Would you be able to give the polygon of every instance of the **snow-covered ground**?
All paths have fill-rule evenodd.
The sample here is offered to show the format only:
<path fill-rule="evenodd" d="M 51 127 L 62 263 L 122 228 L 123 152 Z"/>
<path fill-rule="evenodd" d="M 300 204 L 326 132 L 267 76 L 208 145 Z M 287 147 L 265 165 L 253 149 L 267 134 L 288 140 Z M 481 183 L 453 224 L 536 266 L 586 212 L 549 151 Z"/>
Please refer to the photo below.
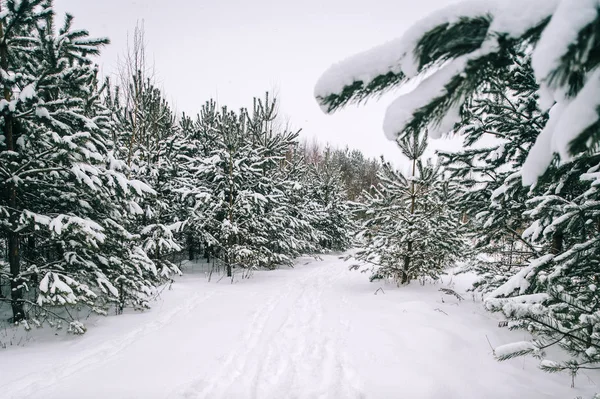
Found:
<path fill-rule="evenodd" d="M 151 311 L 97 319 L 82 337 L 44 335 L 21 346 L 0 350 L 0 398 L 145 398 L 477 398 L 562 398 L 589 397 L 597 390 L 598 374 L 581 374 L 572 389 L 568 375 L 547 375 L 537 369 L 535 360 L 522 358 L 500 363 L 493 359 L 490 346 L 523 339 L 525 334 L 497 327 L 497 320 L 467 294 L 462 302 L 438 291 L 440 287 L 450 287 L 464 294 L 468 276 L 445 277 L 440 284 L 421 286 L 417 284 L 400 288 L 369 282 L 364 274 L 348 271 L 348 264 L 331 254 L 320 261 L 309 258 L 300 259 L 295 268 L 256 273 L 252 279 L 231 284 L 226 280 L 208 283 L 203 273 L 189 273 L 178 280 L 171 291 L 165 291 Z"/>

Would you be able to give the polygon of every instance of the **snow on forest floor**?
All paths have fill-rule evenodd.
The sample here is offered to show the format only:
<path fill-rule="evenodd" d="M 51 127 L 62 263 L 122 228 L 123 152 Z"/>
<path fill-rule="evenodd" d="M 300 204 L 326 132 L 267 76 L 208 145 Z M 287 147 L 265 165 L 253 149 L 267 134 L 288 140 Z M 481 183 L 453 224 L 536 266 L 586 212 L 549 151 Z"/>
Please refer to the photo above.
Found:
<path fill-rule="evenodd" d="M 192 271 L 177 280 L 171 291 L 164 292 L 151 311 L 96 319 L 83 337 L 56 335 L 47 328 L 37 333 L 26 345 L 0 350 L 0 397 L 5 398 L 278 398 L 529 398 L 588 398 L 597 390 L 600 374 L 581 374 L 576 381 L 576 388 L 570 388 L 570 377 L 562 374 L 548 375 L 539 370 L 534 359 L 522 358 L 500 363 L 493 359 L 488 341 L 498 345 L 526 338 L 524 334 L 497 327 L 497 319 L 466 293 L 462 302 L 438 291 L 440 287 L 450 287 L 464 294 L 470 276 L 447 276 L 439 283 L 398 288 L 380 283 L 369 283 L 366 275 L 348 270 L 348 264 L 332 254 L 320 260 L 301 258 L 294 269 L 258 272 L 250 279 L 230 284 L 228 280 L 207 282 L 204 273 Z"/>

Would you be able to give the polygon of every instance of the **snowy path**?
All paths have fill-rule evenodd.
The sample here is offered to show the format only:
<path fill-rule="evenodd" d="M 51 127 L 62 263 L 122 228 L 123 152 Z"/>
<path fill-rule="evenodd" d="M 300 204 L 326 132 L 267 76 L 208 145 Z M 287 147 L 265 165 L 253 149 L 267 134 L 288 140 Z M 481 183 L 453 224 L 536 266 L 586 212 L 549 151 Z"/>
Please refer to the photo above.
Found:
<path fill-rule="evenodd" d="M 369 282 L 365 275 L 347 270 L 348 265 L 334 256 L 326 256 L 322 262 L 303 258 L 294 269 L 257 273 L 253 279 L 235 283 L 208 283 L 201 274 L 190 274 L 178 281 L 149 312 L 99 319 L 84 337 L 57 337 L 41 338 L 25 347 L 0 351 L 0 397 L 13 398 L 304 398 L 533 398 L 573 398 L 578 395 L 589 396 L 597 389 L 592 380 L 600 380 L 596 374 L 578 378 L 577 389 L 570 389 L 568 376 L 542 374 L 531 359 L 500 363 L 493 360 L 486 336 L 496 345 L 524 338 L 522 334 L 497 328 L 495 319 L 470 300 L 461 303 L 438 292 L 440 285 L 414 286 L 399 288 Z M 372 294 L 381 286 L 386 293 Z M 460 280 L 455 288 L 461 290 Z"/>

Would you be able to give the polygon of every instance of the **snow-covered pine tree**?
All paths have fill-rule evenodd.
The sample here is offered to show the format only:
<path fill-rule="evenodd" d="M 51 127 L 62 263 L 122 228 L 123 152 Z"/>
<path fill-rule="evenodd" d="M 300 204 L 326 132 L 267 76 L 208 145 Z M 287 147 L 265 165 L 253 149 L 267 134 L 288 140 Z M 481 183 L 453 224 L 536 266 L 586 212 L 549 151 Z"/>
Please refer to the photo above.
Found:
<path fill-rule="evenodd" d="M 557 361 L 544 360 L 541 364 L 541 369 L 552 372 L 566 370 L 575 376 L 580 369 L 595 368 L 600 361 L 599 351 L 600 343 L 597 338 L 600 313 L 597 309 L 600 297 L 597 291 L 598 266 L 600 261 L 600 245 L 598 237 L 600 215 L 599 196 L 596 184 L 600 162 L 600 154 L 581 154 L 572 161 L 550 169 L 538 182 L 544 189 L 528 201 L 529 209 L 525 213 L 534 221 L 522 235 L 540 248 L 537 258 L 488 295 L 485 306 L 492 311 L 502 311 L 511 322 L 511 327 L 526 329 L 534 334 L 534 340 L 528 344 L 527 349 L 517 351 L 501 348 L 498 356 L 500 360 L 531 353 L 542 357 L 546 348 L 557 344 L 572 355 L 567 361 Z"/>
<path fill-rule="evenodd" d="M 309 189 L 308 201 L 305 205 L 307 211 L 314 215 L 313 226 L 317 231 L 319 238 L 318 243 L 321 249 L 326 251 L 333 250 L 338 251 L 346 249 L 350 246 L 351 236 L 353 225 L 350 208 L 347 199 L 347 193 L 343 183 L 341 168 L 336 163 L 332 156 L 333 151 L 329 147 L 324 152 L 322 161 L 315 164 L 310 165 L 306 183 Z"/>
<path fill-rule="evenodd" d="M 181 220 L 190 221 L 191 209 L 197 206 L 207 191 L 203 190 L 205 183 L 196 172 L 203 159 L 208 159 L 213 151 L 221 145 L 219 130 L 220 113 L 215 101 L 211 100 L 204 103 L 195 119 L 183 114 L 180 123 L 181 140 L 175 142 L 177 146 L 176 164 L 178 165 L 176 190 L 183 201 L 182 208 L 183 212 Z M 208 260 L 215 255 L 214 240 L 210 235 L 205 235 L 204 223 L 207 219 L 203 223 L 197 208 L 193 213 L 195 223 L 186 224 L 185 231 L 189 260 L 194 260 L 201 252 Z M 190 196 L 190 190 L 194 190 L 196 194 Z"/>
<path fill-rule="evenodd" d="M 175 159 L 182 138 L 175 120 L 175 116 L 162 91 L 156 87 L 154 72 L 146 63 L 146 46 L 143 25 L 137 25 L 134 31 L 133 42 L 120 67 L 118 85 L 108 90 L 105 100 L 107 106 L 112 112 L 112 130 L 118 156 L 127 161 L 128 178 L 139 180 L 153 188 L 156 194 L 143 199 L 137 212 L 138 216 L 132 220 L 128 228 L 141 234 L 143 247 L 165 277 L 179 272 L 178 268 L 169 258 L 174 253 L 182 250 L 180 235 L 181 226 L 181 212 L 174 186 L 178 169 Z"/>
<path fill-rule="evenodd" d="M 224 108 L 217 114 L 216 127 L 216 146 L 209 150 L 209 156 L 188 157 L 186 163 L 182 165 L 186 177 L 180 190 L 183 200 L 189 205 L 188 225 L 196 235 L 202 236 L 200 240 L 212 247 L 214 254 L 224 262 L 228 276 L 232 276 L 232 269 L 244 254 L 249 257 L 255 254 L 237 241 L 248 235 L 241 225 L 245 222 L 251 220 L 254 206 L 262 206 L 258 199 L 254 199 L 244 191 L 243 185 L 257 179 L 258 170 L 251 167 L 253 163 L 258 161 L 250 146 L 244 142 L 244 131 L 245 117 Z"/>
<path fill-rule="evenodd" d="M 126 166 L 114 156 L 109 127 L 111 113 L 102 106 L 96 68 L 88 56 L 97 54 L 108 39 L 90 39 L 86 30 L 72 30 L 72 17 L 67 14 L 64 25 L 56 32 L 52 4 L 48 1 L 8 1 L 2 3 L 0 53 L 0 61 L 3 71 L 1 82 L 3 93 L 0 144 L 0 188 L 3 194 L 0 200 L 0 218 L 3 240 L 9 252 L 7 269 L 3 261 L 1 274 L 11 281 L 10 299 L 14 321 L 28 320 L 40 324 L 57 319 L 69 321 L 69 329 L 78 334 L 86 330 L 77 319 L 76 310 L 85 305 L 97 313 L 105 313 L 110 305 L 146 307 L 150 295 L 159 279 L 155 266 L 121 222 L 137 207 L 137 199 L 153 190 L 141 182 L 128 179 L 122 172 Z M 69 312 L 60 309 L 77 306 Z"/>
<path fill-rule="evenodd" d="M 425 135 L 412 135 L 398 142 L 404 154 L 410 160 L 411 168 L 408 178 L 384 161 L 379 176 L 379 182 L 373 195 L 366 192 L 362 203 L 357 205 L 356 212 L 361 214 L 363 222 L 357 235 L 358 250 L 354 256 L 357 260 L 366 262 L 371 265 L 371 279 L 393 279 L 398 285 L 407 284 L 413 279 L 424 277 L 438 278 L 445 268 L 449 266 L 461 252 L 465 245 L 459 213 L 451 207 L 454 191 L 447 182 L 442 181 L 440 168 L 429 162 L 425 164 L 420 160 L 428 143 Z"/>
<path fill-rule="evenodd" d="M 299 148 L 298 132 L 290 131 L 277 121 L 277 102 L 267 94 L 264 100 L 255 99 L 252 109 L 233 113 L 225 108 L 217 109 L 214 102 L 206 103 L 195 121 L 185 116 L 180 124 L 185 138 L 177 159 L 180 166 L 178 190 L 187 208 L 186 226 L 189 242 L 200 243 L 225 264 L 228 275 L 233 275 L 233 269 L 275 268 L 280 265 L 290 265 L 294 258 L 302 254 L 326 250 L 347 248 L 349 241 L 350 220 L 338 166 L 333 164 L 329 152 L 325 161 L 316 165 L 308 165 L 305 151 Z"/>
<path fill-rule="evenodd" d="M 288 210 L 293 226 L 291 231 L 298 231 L 297 237 L 289 237 L 298 242 L 293 244 L 297 247 L 297 255 L 315 253 L 323 251 L 321 244 L 324 235 L 317 228 L 320 222 L 321 212 L 316 211 L 322 209 L 314 200 L 315 181 L 312 174 L 314 171 L 307 161 L 305 152 L 296 145 L 287 157 L 288 161 L 286 171 L 287 176 L 284 180 L 286 189 L 285 192 Z"/>
<path fill-rule="evenodd" d="M 260 237 L 256 243 L 262 252 L 260 266 L 271 268 L 284 264 L 290 265 L 295 257 L 315 250 L 314 233 L 313 228 L 298 206 L 296 199 L 299 190 L 304 188 L 300 184 L 304 170 L 290 161 L 298 145 L 297 139 L 300 132 L 290 131 L 277 125 L 277 103 L 275 98 L 270 100 L 267 92 L 264 100 L 255 99 L 252 114 L 247 116 L 247 134 L 262 161 L 261 166 L 261 181 L 254 190 L 261 194 L 267 200 L 264 212 L 259 218 L 261 227 L 253 233 L 253 237 Z"/>
<path fill-rule="evenodd" d="M 299 208 L 298 192 L 304 189 L 300 183 L 302 170 L 290 159 L 297 146 L 297 132 L 275 130 L 275 100 L 270 100 L 267 95 L 264 101 L 256 99 L 251 113 L 245 110 L 235 113 L 224 108 L 217 112 L 214 103 L 207 103 L 195 123 L 187 118 L 184 130 L 190 134 L 179 158 L 182 169 L 181 187 L 179 191 L 189 208 L 187 223 L 191 240 L 204 243 L 225 265 L 228 276 L 232 276 L 234 267 L 249 270 L 260 267 L 273 268 L 282 264 L 290 264 L 293 258 L 303 253 L 315 250 L 313 227 Z M 212 145 L 206 146 L 207 140 Z"/>
<path fill-rule="evenodd" d="M 536 93 L 538 88 L 530 64 L 530 58 L 523 53 L 511 54 L 512 60 L 482 83 L 473 98 L 464 103 L 461 114 L 461 121 L 454 127 L 463 140 L 463 149 L 456 152 L 439 152 L 443 166 L 450 176 L 462 188 L 459 200 L 459 206 L 468 224 L 471 238 L 474 244 L 472 248 L 474 269 L 480 277 L 475 285 L 477 289 L 485 292 L 495 289 L 513 275 L 533 257 L 537 255 L 538 249 L 520 236 L 529 223 L 524 213 L 528 208 L 527 199 L 538 190 L 521 186 L 520 171 L 528 153 L 546 122 L 547 116 L 539 110 Z"/>
<path fill-rule="evenodd" d="M 105 98 L 106 105 L 111 111 L 111 132 L 116 144 L 116 152 L 122 159 L 128 160 L 126 171 L 128 178 L 140 181 L 152 188 L 155 194 L 145 196 L 133 211 L 136 216 L 129 219 L 127 228 L 140 234 L 144 250 L 157 266 L 163 276 L 168 277 L 172 274 L 180 272 L 177 266 L 169 259 L 172 254 L 182 250 L 179 234 L 182 226 L 182 212 L 175 189 L 178 165 L 175 160 L 181 140 L 181 135 L 175 122 L 175 117 L 163 95 L 150 81 L 146 81 L 137 98 L 140 103 L 129 109 L 126 102 L 121 101 L 119 88 L 108 89 Z M 133 112 L 139 115 L 133 117 Z"/>
<path fill-rule="evenodd" d="M 431 135 L 436 137 L 450 130 L 459 119 L 460 109 L 473 95 L 482 82 L 509 62 L 514 48 L 529 45 L 533 48 L 532 63 L 536 80 L 540 86 L 540 104 L 542 111 L 550 110 L 550 117 L 523 166 L 523 181 L 529 185 L 535 182 L 551 163 L 554 153 L 559 153 L 562 159 L 568 159 L 573 154 L 597 144 L 600 120 L 598 93 L 600 82 L 600 21 L 600 13 L 595 1 L 579 1 L 575 4 L 566 0 L 533 0 L 526 3 L 494 0 L 485 2 L 465 1 L 435 12 L 417 23 L 400 38 L 334 65 L 320 79 L 314 92 L 324 111 L 331 112 L 349 103 L 363 100 L 400 85 L 412 79 L 424 77 L 415 90 L 401 96 L 388 107 L 383 128 L 390 139 L 411 132 L 419 132 L 428 127 Z"/>
<path fill-rule="evenodd" d="M 27 100 L 32 93 L 32 88 L 29 81 L 20 82 L 16 79 L 26 67 L 27 60 L 25 52 L 17 52 L 12 58 L 12 66 L 10 61 L 9 54 L 13 47 L 21 45 L 27 47 L 26 38 L 35 34 L 35 23 L 44 21 L 45 15 L 45 9 L 48 3 L 40 0 L 23 4 L 12 2 L 0 5 L 5 12 L 4 18 L 0 19 L 2 44 L 0 48 L 0 65 L 5 73 L 1 80 L 2 90 L 2 129 L 0 153 L 0 171 L 2 178 L 2 202 L 0 206 L 0 213 L 2 224 L 3 243 L 6 250 L 8 262 L 2 262 L 2 272 L 10 281 L 10 294 L 13 318 L 16 322 L 25 318 L 23 299 L 24 286 L 21 277 L 21 258 L 20 253 L 21 235 L 19 231 L 19 221 L 21 214 L 19 203 L 18 183 L 21 179 L 14 174 L 22 167 L 23 158 L 19 153 L 17 146 L 19 138 L 15 128 L 15 111 L 19 101 Z M 13 91 L 20 90 L 29 87 L 23 96 L 14 97 Z M 13 40 L 4 33 L 8 31 L 14 36 Z M 23 37 L 21 44 L 18 37 Z"/>
<path fill-rule="evenodd" d="M 350 102 L 361 100 L 419 76 L 424 78 L 414 91 L 397 99 L 388 109 L 384 128 L 390 139 L 429 127 L 435 137 L 450 130 L 459 119 L 462 109 L 473 99 L 482 83 L 512 62 L 511 55 L 526 47 L 532 48 L 532 67 L 538 85 L 539 107 L 542 112 L 549 110 L 549 116 L 521 167 L 522 182 L 529 186 L 537 182 L 533 210 L 527 212 L 535 221 L 525 235 L 542 248 L 537 258 L 490 294 L 487 304 L 490 308 L 505 311 L 517 326 L 528 327 L 539 339 L 524 350 L 503 349 L 496 352 L 501 359 L 532 352 L 557 344 L 572 352 L 572 358 L 566 363 L 543 362 L 541 367 L 551 372 L 567 368 L 573 373 L 595 362 L 595 284 L 590 283 L 586 270 L 596 270 L 597 234 L 589 227 L 595 224 L 595 199 L 596 159 L 600 127 L 598 91 L 600 86 L 600 12 L 596 1 L 556 1 L 505 2 L 501 1 L 465 2 L 442 10 L 419 22 L 400 39 L 336 65 L 325 74 L 314 91 L 325 111 L 331 111 Z M 507 190 L 517 186 L 514 182 L 500 188 L 506 198 Z M 553 162 L 557 152 L 563 163 L 555 168 Z M 579 191 L 588 179 L 592 181 L 587 190 Z M 362 62 L 373 59 L 378 62 Z"/>

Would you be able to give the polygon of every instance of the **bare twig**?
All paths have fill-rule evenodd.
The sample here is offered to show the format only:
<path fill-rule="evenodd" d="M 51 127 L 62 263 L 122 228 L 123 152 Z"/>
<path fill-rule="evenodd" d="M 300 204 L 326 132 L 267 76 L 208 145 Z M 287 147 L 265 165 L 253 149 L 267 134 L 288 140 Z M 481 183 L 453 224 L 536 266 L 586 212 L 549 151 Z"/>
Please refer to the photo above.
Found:
<path fill-rule="evenodd" d="M 487 335 L 485 335 L 487 341 L 491 349 L 494 356 L 496 355 L 495 350 L 490 341 Z"/>
<path fill-rule="evenodd" d="M 460 301 L 464 300 L 464 298 L 459 294 L 455 291 L 451 289 L 447 288 L 440 288 L 439 291 L 440 291 L 447 295 L 451 295 L 454 296 Z"/>

